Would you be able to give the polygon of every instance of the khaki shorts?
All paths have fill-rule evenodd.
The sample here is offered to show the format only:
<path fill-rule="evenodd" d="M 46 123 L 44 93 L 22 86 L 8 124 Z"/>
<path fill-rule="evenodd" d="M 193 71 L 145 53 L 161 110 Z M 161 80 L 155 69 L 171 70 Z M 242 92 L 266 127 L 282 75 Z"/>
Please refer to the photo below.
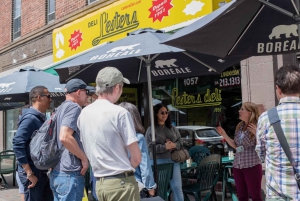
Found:
<path fill-rule="evenodd" d="M 115 178 L 105 179 L 101 178 L 97 179 L 96 186 L 96 192 L 98 199 L 98 200 L 105 201 L 140 201 L 140 197 L 139 193 L 138 184 L 134 176 L 127 176 L 129 177 L 119 178 Z"/>

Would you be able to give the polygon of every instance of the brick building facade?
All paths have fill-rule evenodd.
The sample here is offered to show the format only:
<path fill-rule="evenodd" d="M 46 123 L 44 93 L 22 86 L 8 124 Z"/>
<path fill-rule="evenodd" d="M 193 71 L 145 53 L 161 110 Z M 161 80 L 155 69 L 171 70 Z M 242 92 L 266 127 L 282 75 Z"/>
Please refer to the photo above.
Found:
<path fill-rule="evenodd" d="M 89 13 L 115 2 L 117 0 L 52 0 L 37 1 L 27 0 L 2 0 L 0 8 L 0 77 L 16 70 L 23 66 L 29 65 L 36 65 L 38 59 L 42 65 L 34 67 L 42 67 L 43 59 L 47 57 L 47 61 L 45 65 L 49 65 L 54 61 L 49 62 L 49 58 L 52 57 L 52 31 L 56 28 L 60 27 L 77 19 Z M 21 20 L 20 27 L 20 37 L 14 38 L 14 29 L 15 7 L 15 3 L 20 3 L 20 16 Z M 5 145 L 5 112 L 0 112 L 0 151 L 6 148 Z M 54 20 L 49 21 L 48 8 L 51 1 L 55 3 L 55 16 Z"/>

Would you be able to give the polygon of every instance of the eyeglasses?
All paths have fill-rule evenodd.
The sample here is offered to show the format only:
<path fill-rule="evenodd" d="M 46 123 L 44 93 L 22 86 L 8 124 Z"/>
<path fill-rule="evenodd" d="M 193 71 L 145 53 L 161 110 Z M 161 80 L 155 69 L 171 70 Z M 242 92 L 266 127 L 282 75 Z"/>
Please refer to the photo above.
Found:
<path fill-rule="evenodd" d="M 169 115 L 169 111 L 164 111 L 160 112 L 161 115 L 165 115 L 163 114 L 168 115 Z"/>
<path fill-rule="evenodd" d="M 89 90 L 83 89 L 79 90 L 81 91 L 85 91 L 88 96 L 89 94 Z"/>
<path fill-rule="evenodd" d="M 42 94 L 39 96 L 45 96 L 49 99 L 51 99 L 51 95 L 49 94 Z"/>

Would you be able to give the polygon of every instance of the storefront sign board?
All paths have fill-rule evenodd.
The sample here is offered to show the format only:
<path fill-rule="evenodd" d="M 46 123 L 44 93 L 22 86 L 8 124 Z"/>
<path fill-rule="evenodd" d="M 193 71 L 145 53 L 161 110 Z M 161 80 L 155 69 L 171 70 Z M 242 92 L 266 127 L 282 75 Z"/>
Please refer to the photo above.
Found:
<path fill-rule="evenodd" d="M 106 7 L 102 8 L 75 21 L 59 28 L 53 31 L 53 58 L 54 62 L 60 61 L 69 57 L 90 49 L 91 48 L 103 43 L 117 40 L 126 37 L 127 33 L 138 29 L 150 27 L 156 29 L 162 29 L 195 19 L 199 18 L 210 13 L 231 0 L 228 0 L 153 0 L 120 0 Z"/>

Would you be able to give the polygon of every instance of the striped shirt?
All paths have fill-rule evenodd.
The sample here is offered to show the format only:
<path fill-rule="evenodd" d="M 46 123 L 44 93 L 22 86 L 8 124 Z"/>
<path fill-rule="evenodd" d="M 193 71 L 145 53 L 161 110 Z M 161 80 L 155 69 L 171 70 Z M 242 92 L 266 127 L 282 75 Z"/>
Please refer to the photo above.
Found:
<path fill-rule="evenodd" d="M 239 152 L 236 153 L 235 158 L 233 163 L 233 167 L 238 169 L 254 167 L 256 165 L 261 164 L 260 160 L 255 150 L 256 141 L 252 134 L 248 131 L 249 130 L 243 131 L 244 124 L 236 133 L 234 137 L 234 141 L 237 146 L 237 147 L 242 146 L 244 147 L 244 151 L 237 153 Z"/>
<path fill-rule="evenodd" d="M 294 176 L 293 169 L 287 157 L 278 140 L 273 128 L 270 124 L 267 113 L 265 111 L 259 118 L 257 130 L 257 143 L 256 150 L 262 161 L 266 163 L 265 173 L 266 179 L 266 194 L 268 199 L 284 197 L 296 200 L 300 200 L 300 192 L 298 189 Z M 291 150 L 298 172 L 300 172 L 300 103 L 299 97 L 286 97 L 281 99 L 277 109 L 279 117 L 281 120 L 281 125 L 286 138 Z"/>

